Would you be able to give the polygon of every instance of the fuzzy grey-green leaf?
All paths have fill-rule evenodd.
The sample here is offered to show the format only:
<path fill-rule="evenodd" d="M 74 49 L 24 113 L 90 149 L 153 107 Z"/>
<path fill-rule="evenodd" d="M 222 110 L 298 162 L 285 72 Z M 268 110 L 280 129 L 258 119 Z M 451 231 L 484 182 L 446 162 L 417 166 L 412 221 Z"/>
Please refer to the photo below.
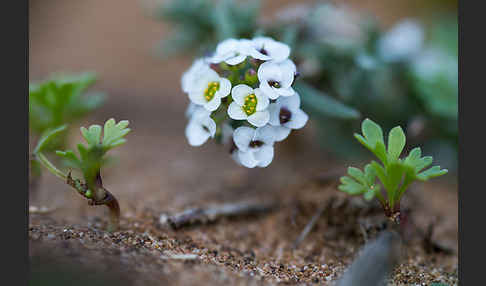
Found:
<path fill-rule="evenodd" d="M 309 109 L 319 114 L 326 115 L 330 117 L 345 119 L 356 119 L 360 117 L 359 111 L 355 109 L 344 104 L 330 96 L 320 91 L 309 85 L 302 82 L 299 82 L 294 85 L 295 90 L 301 95 L 301 98 L 304 109 Z"/>

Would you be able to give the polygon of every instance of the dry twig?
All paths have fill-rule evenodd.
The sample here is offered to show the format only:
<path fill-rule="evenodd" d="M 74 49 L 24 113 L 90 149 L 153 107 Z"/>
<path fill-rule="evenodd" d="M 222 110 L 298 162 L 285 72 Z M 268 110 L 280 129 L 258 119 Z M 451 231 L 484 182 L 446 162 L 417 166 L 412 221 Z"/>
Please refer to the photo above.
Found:
<path fill-rule="evenodd" d="M 177 229 L 188 226 L 191 226 L 199 224 L 206 224 L 214 222 L 223 217 L 229 218 L 230 217 L 253 216 L 269 212 L 276 208 L 276 203 L 239 202 L 237 203 L 227 203 L 219 205 L 214 205 L 207 208 L 192 208 L 170 216 L 165 219 L 161 219 L 161 221 L 166 221 L 172 228 Z"/>

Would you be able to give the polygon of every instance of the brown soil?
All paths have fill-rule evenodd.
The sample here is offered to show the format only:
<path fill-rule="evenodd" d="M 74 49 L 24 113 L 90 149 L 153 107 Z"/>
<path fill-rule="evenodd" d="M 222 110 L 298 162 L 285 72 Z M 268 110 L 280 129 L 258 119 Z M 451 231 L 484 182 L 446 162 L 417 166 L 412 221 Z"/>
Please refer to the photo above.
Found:
<path fill-rule="evenodd" d="M 330 284 L 338 278 L 364 245 L 363 226 L 367 231 L 368 239 L 374 237 L 383 217 L 375 204 L 366 204 L 359 198 L 350 198 L 336 190 L 336 178 L 320 183 L 317 177 L 341 170 L 347 163 L 337 162 L 316 144 L 313 122 L 276 147 L 276 156 L 269 168 L 250 170 L 238 167 L 228 155 L 228 147 L 209 143 L 199 148 L 190 148 L 184 137 L 186 99 L 179 89 L 179 75 L 189 64 L 189 59 L 161 62 L 151 53 L 151 49 L 166 32 L 166 27 L 145 17 L 136 1 L 84 1 L 31 1 L 30 70 L 31 79 L 39 79 L 54 71 L 94 69 L 102 79 L 95 89 L 106 91 L 110 97 L 104 107 L 79 124 L 100 123 L 110 117 L 130 120 L 133 131 L 127 137 L 128 143 L 112 152 L 117 161 L 102 171 L 104 185 L 118 198 L 122 209 L 121 230 L 111 234 L 106 232 L 106 208 L 92 207 L 64 183 L 45 172 L 37 189 L 30 191 L 29 205 L 53 209 L 45 214 L 30 214 L 29 229 L 29 246 L 33 273 L 51 273 L 49 277 L 76 277 L 70 281 L 120 281 L 130 285 L 205 285 Z M 449 285 L 457 285 L 458 249 L 458 225 L 457 186 L 452 175 L 431 183 L 416 185 L 406 195 L 402 207 L 410 209 L 411 220 L 414 224 L 406 236 L 403 258 L 393 274 L 391 285 L 428 285 L 433 282 L 443 282 Z M 193 207 L 205 207 L 217 203 L 239 202 L 248 200 L 275 203 L 279 208 L 264 214 L 219 220 L 213 223 L 174 230 L 159 218 Z M 436 225 L 431 241 L 451 250 L 451 254 L 436 252 L 427 253 L 418 230 L 424 231 L 432 223 Z M 316 211 L 322 205 L 328 205 L 313 229 L 295 250 L 292 245 Z M 80 137 L 77 126 L 73 126 L 70 139 L 74 144 Z M 275 7 L 266 4 L 266 11 L 292 1 L 275 1 Z"/>

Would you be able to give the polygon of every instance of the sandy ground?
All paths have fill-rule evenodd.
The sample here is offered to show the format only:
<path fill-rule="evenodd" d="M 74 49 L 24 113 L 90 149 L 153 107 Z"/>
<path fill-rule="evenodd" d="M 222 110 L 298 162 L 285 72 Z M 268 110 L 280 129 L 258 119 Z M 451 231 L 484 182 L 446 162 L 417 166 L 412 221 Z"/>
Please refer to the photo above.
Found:
<path fill-rule="evenodd" d="M 93 88 L 104 91 L 110 96 L 106 105 L 79 124 L 85 125 L 102 122 L 108 118 L 129 119 L 133 131 L 127 137 L 129 142 L 112 153 L 118 160 L 102 171 L 104 185 L 119 199 L 122 211 L 121 231 L 111 234 L 106 232 L 106 210 L 102 207 L 91 207 L 66 185 L 45 172 L 37 189 L 30 193 L 30 205 L 53 210 L 45 214 L 30 214 L 29 247 L 33 270 L 38 280 L 64 277 L 72 282 L 120 281 L 130 285 L 205 285 L 329 284 L 337 279 L 365 243 L 361 226 L 370 221 L 372 225 L 381 221 L 380 210 L 365 204 L 359 198 L 350 199 L 336 190 L 336 179 L 319 183 L 318 177 L 343 168 L 345 164 L 337 162 L 314 142 L 313 122 L 276 147 L 276 156 L 269 168 L 250 170 L 238 167 L 228 155 L 228 147 L 209 143 L 199 148 L 190 148 L 184 137 L 186 97 L 182 95 L 179 85 L 180 74 L 191 63 L 189 58 L 172 59 L 167 62 L 159 61 L 154 53 L 154 47 L 168 31 L 167 26 L 145 17 L 140 1 L 89 0 L 81 1 L 31 1 L 30 42 L 30 79 L 40 79 L 55 71 L 75 71 L 94 70 L 100 74 L 100 82 Z M 404 207 L 411 207 L 411 216 L 416 225 L 407 240 L 400 266 L 396 268 L 391 283 L 399 285 L 427 285 L 431 282 L 442 282 L 452 285 L 457 284 L 457 233 L 458 229 L 457 186 L 452 175 L 432 183 L 417 185 L 405 196 Z M 278 208 L 265 214 L 220 220 L 214 223 L 175 230 L 160 222 L 160 217 L 194 207 L 203 207 L 218 203 L 249 201 L 276 203 Z M 432 222 L 436 227 L 432 240 L 452 250 L 452 254 L 426 253 L 417 230 L 425 230 Z M 335 200 L 318 220 L 316 226 L 295 250 L 292 244 L 319 207 L 328 204 L 330 200 Z M 273 1 L 265 6 L 265 13 L 292 1 Z M 70 135 L 72 144 L 79 139 L 78 126 L 74 126 Z M 407 12 L 381 17 L 386 24 Z M 359 6 L 374 11 L 379 5 L 372 1 Z"/>

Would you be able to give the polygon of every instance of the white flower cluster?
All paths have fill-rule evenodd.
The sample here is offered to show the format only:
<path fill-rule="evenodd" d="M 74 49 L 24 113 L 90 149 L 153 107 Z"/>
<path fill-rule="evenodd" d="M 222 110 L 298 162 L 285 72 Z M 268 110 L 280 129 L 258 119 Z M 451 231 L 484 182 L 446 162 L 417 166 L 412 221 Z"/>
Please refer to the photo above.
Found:
<path fill-rule="evenodd" d="M 183 91 L 187 93 L 191 102 L 185 115 L 190 119 L 185 132 L 190 146 L 201 146 L 211 137 L 223 142 L 232 141 L 231 153 L 236 162 L 248 168 L 265 167 L 272 162 L 274 154 L 274 143 L 286 139 L 292 129 L 301 129 L 306 123 L 309 117 L 300 108 L 300 98 L 292 86 L 297 73 L 295 64 L 289 59 L 290 49 L 287 45 L 267 37 L 259 37 L 252 39 L 228 39 L 218 44 L 215 53 L 208 57 L 197 59 L 183 75 L 181 81 Z"/>

